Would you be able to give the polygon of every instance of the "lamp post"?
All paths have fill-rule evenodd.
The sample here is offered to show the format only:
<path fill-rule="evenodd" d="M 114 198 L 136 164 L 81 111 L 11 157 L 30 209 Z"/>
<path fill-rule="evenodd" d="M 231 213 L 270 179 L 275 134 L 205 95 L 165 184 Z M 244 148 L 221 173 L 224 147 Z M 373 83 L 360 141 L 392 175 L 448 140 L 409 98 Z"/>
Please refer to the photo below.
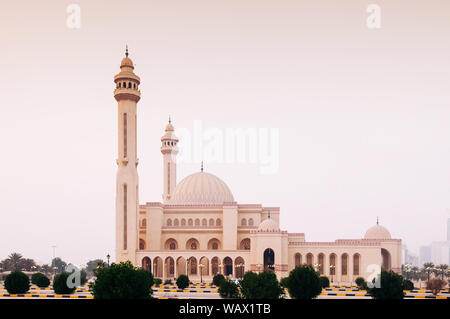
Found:
<path fill-rule="evenodd" d="M 199 265 L 200 270 L 201 282 L 202 284 L 203 282 L 202 278 L 203 268 L 204 266 L 201 262 Z"/>
<path fill-rule="evenodd" d="M 56 275 L 56 270 L 59 269 L 55 266 L 53 267 L 54 273 L 54 278 Z"/>
<path fill-rule="evenodd" d="M 331 279 L 331 283 L 333 283 L 333 277 L 334 273 L 335 265 L 330 265 L 330 271 Z"/>
<path fill-rule="evenodd" d="M 110 264 L 110 256 L 108 253 L 106 257 L 107 257 L 107 258 L 108 268 Z"/>

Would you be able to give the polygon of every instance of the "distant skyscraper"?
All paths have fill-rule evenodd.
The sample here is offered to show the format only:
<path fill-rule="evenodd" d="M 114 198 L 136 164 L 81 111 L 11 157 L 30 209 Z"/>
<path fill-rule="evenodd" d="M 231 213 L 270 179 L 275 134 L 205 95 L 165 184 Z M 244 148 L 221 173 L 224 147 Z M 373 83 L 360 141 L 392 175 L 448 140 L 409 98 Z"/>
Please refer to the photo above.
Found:
<path fill-rule="evenodd" d="M 419 260 L 420 266 L 424 266 L 422 265 L 427 262 L 431 262 L 431 245 L 427 245 L 429 246 L 424 246 L 420 247 Z"/>
<path fill-rule="evenodd" d="M 450 241 L 450 218 L 448 218 L 447 223 L 447 241 Z"/>

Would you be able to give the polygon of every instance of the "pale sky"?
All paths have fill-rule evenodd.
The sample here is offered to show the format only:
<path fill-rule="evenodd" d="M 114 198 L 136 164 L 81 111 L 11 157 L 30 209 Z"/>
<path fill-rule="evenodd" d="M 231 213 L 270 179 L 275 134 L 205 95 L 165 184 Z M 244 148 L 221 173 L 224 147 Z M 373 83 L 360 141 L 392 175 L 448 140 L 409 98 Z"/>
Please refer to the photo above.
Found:
<path fill-rule="evenodd" d="M 0 159 L 0 260 L 15 251 L 41 262 L 49 262 L 52 257 L 52 245 L 56 245 L 56 255 L 67 261 L 79 264 L 114 253 L 115 237 L 115 183 L 117 148 L 117 104 L 113 97 L 113 76 L 118 73 L 126 43 L 141 81 L 142 98 L 138 106 L 138 146 L 141 203 L 162 200 L 162 157 L 158 148 L 169 113 L 175 127 L 192 129 L 195 120 L 201 120 L 205 128 L 278 128 L 280 133 L 279 170 L 273 175 L 261 175 L 258 164 L 231 164 L 205 163 L 205 170 L 224 179 L 238 203 L 255 203 L 281 207 L 281 228 L 293 232 L 305 232 L 307 241 L 331 241 L 344 238 L 361 238 L 378 216 L 394 237 L 402 239 L 409 249 L 418 253 L 419 246 L 446 239 L 446 220 L 450 215 L 450 2 L 446 0 L 346 1 L 320 0 L 268 0 L 264 1 L 228 0 L 114 1 L 78 0 L 81 10 L 81 29 L 71 29 L 66 26 L 68 0 L 15 1 L 3 2 L 0 14 L 0 90 L 1 94 Z M 368 29 L 366 8 L 371 2 L 381 6 L 381 29 Z M 199 170 L 199 163 L 185 163 L 178 166 L 178 179 Z"/>

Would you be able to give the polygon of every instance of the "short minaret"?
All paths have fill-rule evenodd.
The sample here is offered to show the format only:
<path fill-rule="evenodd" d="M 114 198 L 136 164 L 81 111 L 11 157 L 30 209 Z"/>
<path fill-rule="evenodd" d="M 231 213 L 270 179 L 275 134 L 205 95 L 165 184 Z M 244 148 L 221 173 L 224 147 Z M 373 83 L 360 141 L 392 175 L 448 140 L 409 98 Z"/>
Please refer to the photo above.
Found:
<path fill-rule="evenodd" d="M 174 133 L 174 129 L 169 116 L 169 121 L 165 129 L 165 133 L 161 139 L 162 144 L 161 148 L 161 152 L 163 155 L 163 201 L 168 201 L 171 197 L 176 186 L 176 156 L 178 152 L 178 139 Z"/>
<path fill-rule="evenodd" d="M 113 78 L 117 88 L 114 91 L 114 96 L 118 103 L 118 154 L 117 163 L 118 167 L 116 181 L 116 262 L 130 260 L 134 265 L 137 250 L 138 226 L 137 222 L 138 214 L 138 178 L 137 167 L 138 163 L 137 154 L 137 103 L 140 99 L 140 93 L 139 88 L 140 82 L 140 78 L 134 74 L 134 64 L 128 56 L 128 47 L 125 56 L 121 62 L 120 72 Z"/>

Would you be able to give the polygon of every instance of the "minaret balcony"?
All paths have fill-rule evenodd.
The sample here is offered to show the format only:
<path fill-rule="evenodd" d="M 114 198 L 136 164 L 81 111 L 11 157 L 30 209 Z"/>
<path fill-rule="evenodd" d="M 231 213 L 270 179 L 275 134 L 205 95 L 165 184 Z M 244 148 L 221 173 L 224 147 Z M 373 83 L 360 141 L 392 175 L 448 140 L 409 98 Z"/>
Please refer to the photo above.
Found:
<path fill-rule="evenodd" d="M 131 88 L 116 88 L 114 91 L 114 96 L 117 101 L 122 100 L 131 100 L 135 102 L 137 102 L 140 100 L 141 94 L 140 90 L 135 89 Z"/>

